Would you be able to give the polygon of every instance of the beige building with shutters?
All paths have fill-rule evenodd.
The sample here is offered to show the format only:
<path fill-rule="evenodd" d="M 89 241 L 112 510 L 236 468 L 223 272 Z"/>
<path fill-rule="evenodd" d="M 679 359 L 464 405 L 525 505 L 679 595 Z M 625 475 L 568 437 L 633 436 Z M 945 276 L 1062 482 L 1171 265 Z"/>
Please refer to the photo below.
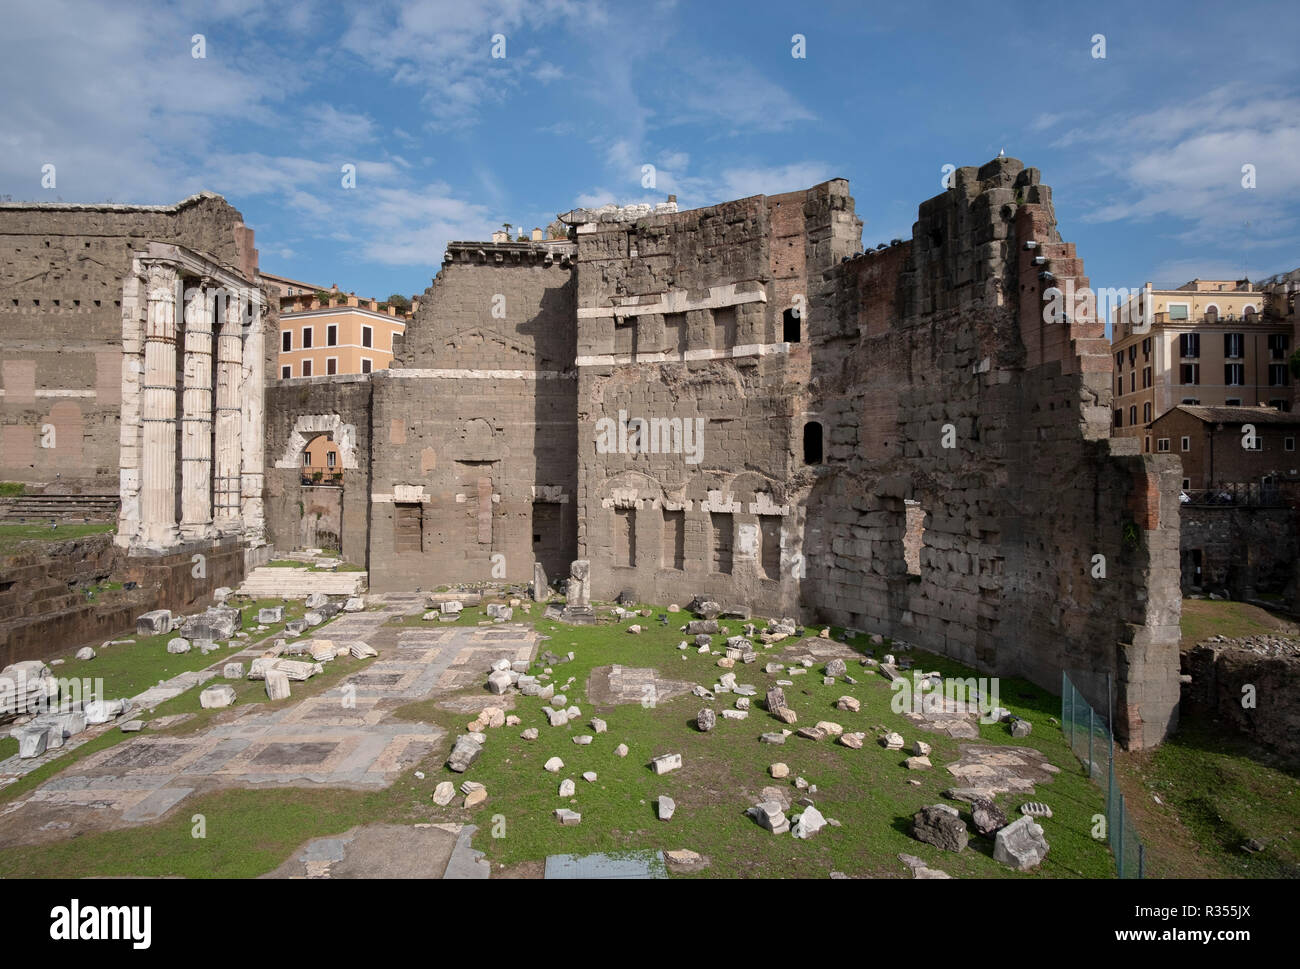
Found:
<path fill-rule="evenodd" d="M 1148 286 L 1114 314 L 1112 340 L 1114 394 L 1112 435 L 1139 438 L 1146 453 L 1154 450 L 1148 425 L 1177 406 L 1270 406 L 1283 411 L 1289 410 L 1292 393 L 1288 359 L 1293 348 L 1292 327 L 1286 323 L 1268 322 L 1263 314 L 1265 296 L 1248 281 L 1193 280 L 1174 290 L 1155 290 Z"/>

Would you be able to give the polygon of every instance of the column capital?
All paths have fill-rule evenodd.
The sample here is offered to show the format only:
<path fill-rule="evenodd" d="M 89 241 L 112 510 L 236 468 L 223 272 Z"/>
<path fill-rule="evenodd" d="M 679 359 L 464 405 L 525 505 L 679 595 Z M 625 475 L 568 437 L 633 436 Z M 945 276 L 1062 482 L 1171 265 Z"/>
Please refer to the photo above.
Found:
<path fill-rule="evenodd" d="M 175 303 L 175 291 L 178 278 L 178 267 L 173 263 L 160 260 L 148 260 L 143 262 L 143 267 L 145 271 L 147 295 L 150 302 L 166 302 Z"/>

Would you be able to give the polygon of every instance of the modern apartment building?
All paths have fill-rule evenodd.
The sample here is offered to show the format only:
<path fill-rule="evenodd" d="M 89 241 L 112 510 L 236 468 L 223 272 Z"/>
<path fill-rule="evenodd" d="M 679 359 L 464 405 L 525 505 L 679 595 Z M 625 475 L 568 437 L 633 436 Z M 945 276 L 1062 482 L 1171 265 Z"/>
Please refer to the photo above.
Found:
<path fill-rule="evenodd" d="M 336 287 L 327 291 L 312 290 L 282 297 L 280 303 L 280 351 L 277 364 L 277 376 L 282 379 L 347 374 L 362 374 L 387 368 L 392 360 L 394 337 L 403 333 L 411 313 L 399 314 L 395 308 L 339 291 Z M 318 298 L 318 292 L 326 292 L 328 299 Z"/>
<path fill-rule="evenodd" d="M 1248 281 L 1194 280 L 1174 290 L 1156 290 L 1148 286 L 1115 312 L 1112 324 L 1112 347 L 1115 381 L 1113 435 L 1142 438 L 1144 452 L 1154 451 L 1149 424 L 1176 406 L 1270 406 L 1282 411 L 1290 410 L 1292 391 L 1288 363 L 1294 338 L 1292 323 L 1265 317 L 1263 295 Z"/>

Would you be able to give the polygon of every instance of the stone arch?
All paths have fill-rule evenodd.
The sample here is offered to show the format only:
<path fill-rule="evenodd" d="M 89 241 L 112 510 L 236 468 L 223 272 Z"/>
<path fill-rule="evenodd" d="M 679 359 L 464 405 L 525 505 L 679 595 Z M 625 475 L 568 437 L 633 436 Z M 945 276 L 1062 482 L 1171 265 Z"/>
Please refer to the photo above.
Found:
<path fill-rule="evenodd" d="M 358 469 L 355 425 L 345 423 L 338 414 L 322 415 L 305 415 L 298 418 L 275 465 L 277 469 L 300 469 L 302 461 L 302 452 L 310 440 L 322 434 L 328 434 L 338 447 L 340 465 L 343 470 Z"/>

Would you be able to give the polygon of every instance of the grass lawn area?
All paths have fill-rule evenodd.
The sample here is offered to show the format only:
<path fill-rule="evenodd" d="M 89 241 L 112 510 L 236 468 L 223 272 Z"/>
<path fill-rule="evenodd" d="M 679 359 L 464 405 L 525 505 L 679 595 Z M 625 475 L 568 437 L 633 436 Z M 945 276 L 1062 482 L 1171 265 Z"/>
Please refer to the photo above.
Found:
<path fill-rule="evenodd" d="M 896 855 L 910 852 L 957 877 L 1016 875 L 992 860 L 992 841 L 973 837 L 969 849 L 954 855 L 911 838 L 910 818 L 921 805 L 945 801 L 940 793 L 957 782 L 946 770 L 908 771 L 901 765 L 908 752 L 888 751 L 874 742 L 880 725 L 931 744 L 936 765 L 955 761 L 961 741 L 918 730 L 890 709 L 892 694 L 882 677 L 852 663 L 849 671 L 860 683 L 823 686 L 818 665 L 784 689 L 802 725 L 826 719 L 869 734 L 863 750 L 790 736 L 784 745 L 760 744 L 758 734 L 783 726 L 761 709 L 761 695 L 785 673 L 767 675 L 761 669 L 786 643 L 759 652 L 759 663 L 736 665 L 737 679 L 760 688 L 745 721 L 724 720 L 720 711 L 734 707 L 735 693 L 708 702 L 689 694 L 647 709 L 635 704 L 595 708 L 585 694 L 591 668 L 612 663 L 658 668 L 669 678 L 711 686 L 726 670 L 715 666 L 718 658 L 675 649 L 683 634 L 651 618 L 640 636 L 627 635 L 624 624 L 586 627 L 539 621 L 537 629 L 554 638 L 541 646 L 561 655 L 574 650 L 576 660 L 552 667 L 557 690 L 572 675 L 576 680 L 562 691 L 584 714 L 575 724 L 549 728 L 538 697 L 515 697 L 522 726 L 490 730 L 483 756 L 462 776 L 439 764 L 426 781 L 430 790 L 440 780 L 475 780 L 487 785 L 488 801 L 469 818 L 480 827 L 474 843 L 497 866 L 540 860 L 553 853 L 689 848 L 712 858 L 705 877 L 825 877 L 833 869 L 852 875 L 911 877 Z M 1089 836 L 1092 815 L 1103 810 L 1101 790 L 1088 782 L 1060 732 L 1047 722 L 1060 700 L 1022 681 L 1002 681 L 1001 704 L 1035 722 L 1035 731 L 1026 741 L 1013 741 L 1005 724 L 981 726 L 982 743 L 1038 746 L 1062 771 L 1050 784 L 1040 785 L 1033 797 L 1051 804 L 1055 816 L 1044 824 L 1051 851 L 1041 870 L 1028 877 L 1113 876 L 1109 850 Z M 796 775 L 819 787 L 813 799 L 822 813 L 841 822 L 806 842 L 768 833 L 743 814 L 768 784 L 787 788 L 797 804 Z M 441 723 L 455 738 L 472 716 L 451 714 L 429 700 L 398 709 L 399 716 Z M 919 667 L 964 676 L 970 672 L 946 659 L 912 651 Z M 659 777 L 647 766 L 651 756 L 682 753 L 684 769 Z M 694 716 L 704 704 L 719 710 L 718 728 L 707 734 L 694 729 Z M 587 723 L 594 715 L 607 721 L 609 728 L 586 747 L 573 744 L 573 736 L 592 733 Z M 661 794 L 673 797 L 678 809 L 670 822 L 657 820 L 654 800 Z M 459 797 L 446 808 L 428 807 L 434 820 L 465 820 Z M 561 827 L 551 812 L 566 806 L 584 815 L 578 827 Z M 857 715 L 833 708 L 841 695 L 855 695 L 863 705 Z M 1013 817 L 1027 796 L 1003 795 L 997 802 Z M 565 777 L 577 784 L 576 798 L 560 800 L 556 790 Z M 788 763 L 792 776 L 780 781 L 769 777 L 770 763 Z M 566 767 L 556 776 L 541 767 L 550 756 L 560 756 Z M 540 729 L 538 741 L 523 741 L 518 734 L 529 725 Z M 619 759 L 612 751 L 621 742 L 630 746 L 629 756 Z M 728 634 L 739 634 L 741 621 L 724 621 Z M 588 769 L 599 775 L 594 785 L 580 777 Z M 674 627 L 691 617 L 681 612 L 672 616 Z"/>
<path fill-rule="evenodd" d="M 737 680 L 757 687 L 746 721 L 729 721 L 719 715 L 736 704 L 736 693 L 705 701 L 690 694 L 648 707 L 637 703 L 597 707 L 586 693 L 591 669 L 611 664 L 657 668 L 665 678 L 712 686 L 724 672 L 715 657 L 676 649 L 687 613 L 671 614 L 669 628 L 643 618 L 641 636 L 626 634 L 626 622 L 584 627 L 543 620 L 535 603 L 531 614 L 514 613 L 549 638 L 538 648 L 576 659 L 553 666 L 552 682 L 583 714 L 574 724 L 549 728 L 538 697 L 513 696 L 520 726 L 491 729 L 482 757 L 463 775 L 445 769 L 446 753 L 474 715 L 446 710 L 448 695 L 399 707 L 396 716 L 437 724 L 449 731 L 443 743 L 384 791 L 358 792 L 339 789 L 224 790 L 193 798 L 173 817 L 159 823 L 3 852 L 0 874 L 255 876 L 276 867 L 306 841 L 365 823 L 469 822 L 478 825 L 474 846 L 486 853 L 494 868 L 534 866 L 549 854 L 690 848 L 712 860 L 698 877 L 825 877 L 833 870 L 852 875 L 909 878 L 897 854 L 913 854 L 957 877 L 1114 877 L 1108 846 L 1091 838 L 1092 817 L 1104 811 L 1102 789 L 1087 779 L 1057 726 L 1060 699 L 1022 680 L 1001 679 L 999 704 L 1035 723 L 1031 737 L 1015 741 L 1005 724 L 980 725 L 981 744 L 1036 747 L 1062 771 L 1031 794 L 1002 794 L 996 801 L 1011 819 L 1029 798 L 1050 804 L 1054 817 L 1042 821 L 1051 850 L 1040 870 L 1020 875 L 992 861 L 992 841 L 972 835 L 969 848 L 957 855 L 917 841 L 910 836 L 910 818 L 922 804 L 950 803 L 969 818 L 967 806 L 941 797 L 957 780 L 945 770 L 966 742 L 916 728 L 890 708 L 894 695 L 883 678 L 850 661 L 849 672 L 859 683 L 823 686 L 821 664 L 798 676 L 762 672 L 793 640 L 758 650 L 758 663 L 736 665 Z M 1118 774 L 1147 848 L 1148 877 L 1295 877 L 1299 872 L 1300 774 L 1263 753 L 1189 720 L 1162 748 L 1118 757 Z M 840 822 L 807 841 L 769 834 L 744 815 L 765 786 L 784 787 L 797 807 L 796 775 L 818 786 L 812 797 L 821 813 Z M 778 678 L 795 680 L 784 690 L 802 725 L 825 719 L 868 734 L 862 750 L 790 736 L 783 745 L 761 744 L 757 735 L 783 726 L 763 710 L 762 695 Z M 1242 619 L 1262 623 L 1272 616 L 1234 603 L 1194 601 L 1183 622 L 1240 636 Z M 490 795 L 478 810 L 432 804 L 432 790 L 442 780 L 482 782 Z M 910 751 L 886 751 L 875 740 L 886 728 L 931 745 L 934 770 L 909 772 L 901 764 Z M 196 717 L 171 731 L 199 730 L 217 711 L 199 711 L 196 690 L 160 706 L 158 714 L 192 712 Z M 906 653 L 920 669 L 964 678 L 972 672 L 949 659 L 913 650 Z M 364 663 L 342 658 L 303 686 L 323 690 Z M 659 777 L 647 766 L 652 756 L 681 753 L 684 769 Z M 718 726 L 708 734 L 694 729 L 695 714 L 705 704 L 719 711 Z M 260 683 L 240 682 L 238 703 L 266 702 Z M 552 816 L 562 805 L 582 813 L 582 825 L 564 828 Z M 655 798 L 672 796 L 678 807 L 670 822 L 656 819 Z M 472 626 L 486 618 L 482 607 L 465 609 L 455 625 Z M 839 695 L 855 696 L 863 705 L 857 714 L 834 709 Z M 191 815 L 208 817 L 208 838 L 191 838 Z M 774 781 L 767 772 L 774 761 L 789 764 L 790 778 Z M 576 783 L 573 799 L 558 798 L 558 783 L 568 777 Z M 1239 848 L 1248 837 L 1264 841 L 1264 851 L 1250 855 Z M 745 624 L 727 619 L 714 648 Z M 389 625 L 429 628 L 418 613 Z M 566 762 L 559 775 L 541 769 L 551 755 Z M 587 723 L 595 715 L 608 722 L 608 732 L 595 735 Z M 533 725 L 540 739 L 526 742 L 518 734 Z M 578 734 L 594 734 L 587 747 L 571 742 Z M 619 742 L 631 748 L 626 759 L 613 754 Z M 860 652 L 870 647 L 865 635 L 852 643 Z M 892 648 L 887 643 L 873 648 L 878 659 Z M 599 775 L 593 784 L 581 779 L 588 769 Z M 477 685 L 464 695 L 483 696 Z"/>
<path fill-rule="evenodd" d="M 1192 599 L 1184 599 L 1182 603 L 1181 629 L 1182 633 L 1181 648 L 1186 650 L 1213 636 L 1242 637 L 1257 635 L 1276 635 L 1287 629 L 1295 629 L 1295 623 L 1258 607 L 1241 602 Z"/>
<path fill-rule="evenodd" d="M 204 655 L 195 647 L 189 653 L 171 654 L 166 651 L 167 642 L 181 635 L 179 631 L 147 637 L 121 637 L 135 639 L 135 643 L 124 643 L 104 648 L 96 645 L 96 658 L 80 661 L 69 656 L 64 663 L 53 668 L 56 677 L 73 679 L 102 679 L 105 698 L 131 697 L 158 683 L 182 673 L 206 668 L 221 660 L 223 653 L 238 652 L 223 646 L 221 650 Z M 301 617 L 305 610 L 303 602 L 277 599 L 252 600 L 244 606 L 242 629 L 250 634 L 249 640 L 233 640 L 243 650 L 255 639 L 282 634 L 284 623 L 276 624 L 260 634 L 252 631 L 257 625 L 257 613 L 260 608 L 283 605 L 285 621 Z"/>
<path fill-rule="evenodd" d="M 103 679 L 103 695 L 110 699 L 130 697 L 180 673 L 201 670 L 226 661 L 222 653 L 233 654 L 239 650 L 226 649 L 204 655 L 196 649 L 184 654 L 167 654 L 166 643 L 180 633 L 176 632 L 141 638 L 104 649 L 96 646 L 97 657 L 82 661 L 73 659 L 52 668 L 55 676 L 67 679 Z M 84 757 L 132 737 L 114 728 L 35 770 L 13 784 L 0 789 L 0 804 L 31 790 Z M 254 633 L 258 608 L 284 605 L 284 622 L 299 617 L 306 610 L 302 601 L 266 599 L 249 602 L 244 609 L 243 629 L 250 632 L 250 640 L 238 640 L 241 649 L 262 638 L 283 634 L 283 622 L 267 628 L 266 632 Z M 217 712 L 199 708 L 199 689 L 191 689 L 160 705 L 147 719 L 178 713 L 195 712 L 195 719 L 168 729 L 177 733 L 195 729 Z M 327 689 L 343 676 L 366 662 L 348 658 L 335 659 L 323 674 L 295 687 L 294 696 L 299 697 Z M 267 699 L 262 681 L 234 681 L 238 703 L 261 702 Z M 0 758 L 17 754 L 17 741 L 5 735 L 0 742 Z M 152 733 L 147 727 L 141 733 Z M 327 628 L 327 623 L 316 630 Z"/>
<path fill-rule="evenodd" d="M 1300 768 L 1243 739 L 1201 720 L 1183 720 L 1177 732 L 1155 751 L 1122 753 L 1116 758 L 1119 777 L 1129 808 L 1147 846 L 1147 877 L 1268 878 L 1300 878 Z M 1250 838 L 1264 843 L 1264 849 L 1256 854 L 1242 849 Z"/>
<path fill-rule="evenodd" d="M 0 555 L 14 552 L 21 543 L 29 541 L 52 542 L 65 541 L 115 531 L 116 525 L 110 522 L 88 523 L 60 524 L 52 528 L 49 524 L 30 524 L 4 523 L 0 525 Z"/>
<path fill-rule="evenodd" d="M 1300 765 L 1288 764 L 1273 753 L 1213 723 L 1184 715 L 1177 731 L 1156 750 L 1117 754 L 1117 775 L 1131 814 L 1147 847 L 1148 877 L 1300 877 Z M 1182 613 L 1182 648 L 1187 649 L 1212 636 L 1240 637 L 1281 633 L 1295 624 L 1258 607 L 1238 602 L 1184 599 Z M 1265 850 L 1255 853 L 1243 850 L 1243 844 L 1252 838 L 1265 843 Z"/>
<path fill-rule="evenodd" d="M 25 494 L 25 484 L 18 482 L 14 482 L 0 481 L 0 497 L 17 497 Z"/>

